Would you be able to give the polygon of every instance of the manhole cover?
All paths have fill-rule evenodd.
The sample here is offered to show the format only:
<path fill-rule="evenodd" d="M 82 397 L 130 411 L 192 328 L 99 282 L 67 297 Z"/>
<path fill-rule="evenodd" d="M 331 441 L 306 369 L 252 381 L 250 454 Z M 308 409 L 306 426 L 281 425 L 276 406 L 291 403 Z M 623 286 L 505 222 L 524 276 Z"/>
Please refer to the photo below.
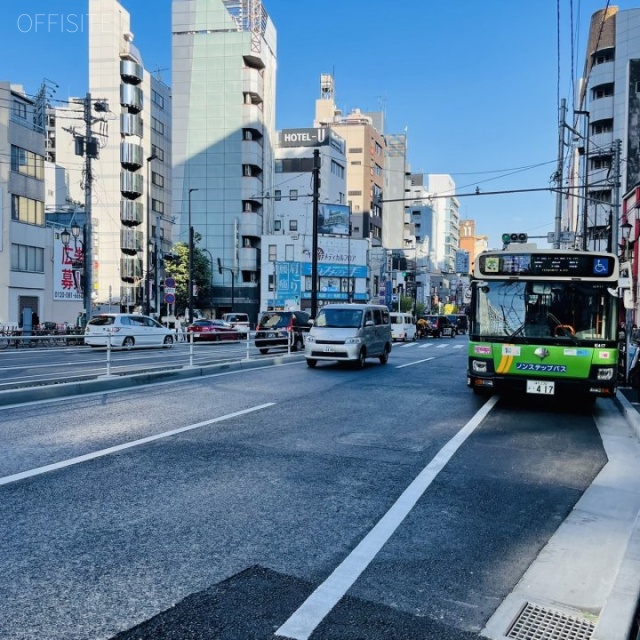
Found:
<path fill-rule="evenodd" d="M 508 631 L 507 637 L 517 640 L 591 640 L 595 625 L 588 621 L 553 610 L 526 603 L 519 615 Z"/>

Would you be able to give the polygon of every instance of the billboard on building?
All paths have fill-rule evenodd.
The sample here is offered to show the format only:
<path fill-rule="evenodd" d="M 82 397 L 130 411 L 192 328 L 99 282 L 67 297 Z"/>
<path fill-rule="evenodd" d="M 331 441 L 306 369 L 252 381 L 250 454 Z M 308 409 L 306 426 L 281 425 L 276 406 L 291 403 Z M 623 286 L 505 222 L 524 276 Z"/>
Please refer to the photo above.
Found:
<path fill-rule="evenodd" d="M 53 299 L 57 301 L 83 301 L 82 281 L 83 261 L 84 255 L 82 242 L 72 237 L 67 247 L 63 244 L 61 233 L 56 231 L 54 235 L 53 248 Z"/>
<path fill-rule="evenodd" d="M 349 208 L 347 205 L 333 204 L 320 204 L 318 212 L 318 230 L 320 234 L 349 235 Z"/>
<path fill-rule="evenodd" d="M 345 150 L 345 140 L 331 129 L 327 127 L 320 127 L 318 128 L 287 129 L 279 132 L 279 147 L 316 147 L 326 145 L 331 146 L 337 150 L 344 154 Z"/>

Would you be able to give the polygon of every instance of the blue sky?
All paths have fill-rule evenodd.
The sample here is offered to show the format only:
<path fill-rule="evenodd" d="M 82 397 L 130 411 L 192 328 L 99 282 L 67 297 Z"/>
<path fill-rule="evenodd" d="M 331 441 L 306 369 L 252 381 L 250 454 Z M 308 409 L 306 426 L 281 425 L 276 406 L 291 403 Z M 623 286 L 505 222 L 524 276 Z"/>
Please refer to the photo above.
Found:
<path fill-rule="evenodd" d="M 558 148 L 558 97 L 565 98 L 572 109 L 573 81 L 583 70 L 585 46 L 591 14 L 606 5 L 606 0 L 370 0 L 262 0 L 278 31 L 277 128 L 311 127 L 322 72 L 335 75 L 337 104 L 346 114 L 353 108 L 386 112 L 386 134 L 407 131 L 411 170 L 420 173 L 445 173 L 453 175 L 459 193 L 488 192 L 547 188 L 556 169 Z M 54 98 L 62 99 L 87 93 L 87 0 L 6 0 L 0 3 L 0 38 L 4 54 L 0 59 L 0 79 L 23 84 L 28 94 L 35 93 L 45 77 L 59 85 Z M 489 235 L 491 246 L 499 246 L 501 232 L 514 231 L 543 236 L 554 228 L 556 197 L 551 191 L 460 197 L 462 217 L 475 219 L 478 233 Z M 131 14 L 132 28 L 147 69 L 159 71 L 165 81 L 171 85 L 171 0 L 121 0 Z M 624 0 L 616 3 L 622 10 L 637 6 Z"/>

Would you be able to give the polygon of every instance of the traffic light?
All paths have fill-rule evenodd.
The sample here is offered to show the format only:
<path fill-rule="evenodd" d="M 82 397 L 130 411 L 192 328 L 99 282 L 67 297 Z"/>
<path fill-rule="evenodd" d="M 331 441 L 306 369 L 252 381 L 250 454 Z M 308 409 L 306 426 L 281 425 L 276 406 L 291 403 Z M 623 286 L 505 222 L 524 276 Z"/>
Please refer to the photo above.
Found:
<path fill-rule="evenodd" d="M 220 258 L 218 256 L 217 261 L 217 262 L 219 274 L 222 274 L 222 270 L 223 271 Z"/>
<path fill-rule="evenodd" d="M 504 244 L 515 243 L 526 243 L 528 239 L 528 235 L 525 233 L 503 233 L 502 236 L 502 240 Z"/>

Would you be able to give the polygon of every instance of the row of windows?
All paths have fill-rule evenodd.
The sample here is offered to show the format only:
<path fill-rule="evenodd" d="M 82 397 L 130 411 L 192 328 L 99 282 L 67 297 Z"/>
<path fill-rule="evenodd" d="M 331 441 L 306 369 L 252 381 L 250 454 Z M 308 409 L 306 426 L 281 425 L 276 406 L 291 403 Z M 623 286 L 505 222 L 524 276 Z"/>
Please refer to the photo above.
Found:
<path fill-rule="evenodd" d="M 44 203 L 22 196 L 12 195 L 11 206 L 11 211 L 12 219 L 21 222 L 43 226 L 44 224 Z"/>
<path fill-rule="evenodd" d="M 289 220 L 289 231 L 298 231 L 298 224 L 297 220 Z M 274 231 L 278 232 L 282 230 L 282 220 L 274 220 Z M 275 245 L 270 245 L 270 252 L 272 247 L 275 247 Z"/>
<path fill-rule="evenodd" d="M 594 100 L 613 96 L 614 90 L 614 83 L 608 83 L 601 85 L 597 86 L 592 89 L 592 97 Z"/>
<path fill-rule="evenodd" d="M 298 190 L 296 189 L 291 189 L 289 192 L 289 199 L 290 201 L 294 201 L 298 199 Z M 277 201 L 281 201 L 282 199 L 282 194 L 281 190 L 274 190 L 274 200 Z"/>
<path fill-rule="evenodd" d="M 612 164 L 612 160 L 611 156 L 602 156 L 596 157 L 591 159 L 590 163 L 592 171 L 593 170 L 606 169 L 611 168 Z"/>
<path fill-rule="evenodd" d="M 11 145 L 11 170 L 15 171 L 20 173 L 40 180 L 44 180 L 44 157 L 35 153 L 22 148 L 15 145 Z"/>
<path fill-rule="evenodd" d="M 18 271 L 38 273 L 44 273 L 44 248 L 17 244 L 11 244 L 11 270 Z"/>
<path fill-rule="evenodd" d="M 613 119 L 606 119 L 593 123 L 591 127 L 591 133 L 594 134 L 609 133 L 613 131 Z"/>
<path fill-rule="evenodd" d="M 354 290 L 354 279 L 345 277 L 319 277 L 319 291 L 324 292 L 338 292 L 347 293 Z M 312 276 L 304 276 L 304 291 L 309 293 L 312 289 Z M 268 283 L 268 287 L 269 291 L 275 291 L 275 284 L 276 278 L 275 274 L 269 274 Z"/>

